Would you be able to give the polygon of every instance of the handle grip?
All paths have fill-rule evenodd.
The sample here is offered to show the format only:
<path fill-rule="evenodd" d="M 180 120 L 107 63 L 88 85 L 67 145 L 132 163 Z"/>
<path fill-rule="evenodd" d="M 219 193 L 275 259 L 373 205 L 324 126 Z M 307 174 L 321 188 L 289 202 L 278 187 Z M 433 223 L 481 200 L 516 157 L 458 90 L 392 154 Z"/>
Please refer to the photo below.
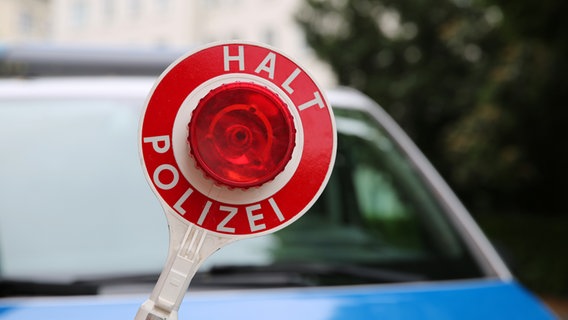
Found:
<path fill-rule="evenodd" d="M 168 258 L 165 266 L 149 299 L 143 303 L 136 315 L 134 320 L 178 320 L 177 313 L 183 298 L 189 286 L 191 280 L 204 260 L 216 251 L 234 239 L 219 236 L 208 231 L 191 224 L 184 223 L 173 214 L 167 214 L 170 233 L 170 244 Z"/>

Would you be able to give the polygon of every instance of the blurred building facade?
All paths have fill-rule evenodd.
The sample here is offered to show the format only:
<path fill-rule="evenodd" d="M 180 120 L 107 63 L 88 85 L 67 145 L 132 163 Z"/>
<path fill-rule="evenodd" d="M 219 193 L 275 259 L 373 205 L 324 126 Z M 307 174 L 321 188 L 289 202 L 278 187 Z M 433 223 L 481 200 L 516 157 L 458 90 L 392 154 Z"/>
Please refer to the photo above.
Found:
<path fill-rule="evenodd" d="M 50 31 L 49 15 L 47 14 L 50 4 L 49 0 L 0 0 L 0 42 L 17 42 L 42 41 L 49 37 Z"/>
<path fill-rule="evenodd" d="M 138 46 L 187 46 L 195 42 L 196 33 L 198 30 L 194 27 L 195 15 L 195 1 L 173 0 L 51 0 L 52 32 L 51 37 L 53 42 L 69 44 L 84 44 Z"/>
<path fill-rule="evenodd" d="M 43 41 L 51 43 L 82 45 L 142 46 L 147 47 L 179 47 L 192 48 L 210 42 L 236 39 L 266 43 L 282 50 L 305 66 L 323 86 L 330 86 L 336 82 L 329 67 L 317 59 L 304 40 L 304 33 L 296 23 L 294 17 L 302 0 L 103 0 L 0 0 L 0 42 L 8 42 Z"/>

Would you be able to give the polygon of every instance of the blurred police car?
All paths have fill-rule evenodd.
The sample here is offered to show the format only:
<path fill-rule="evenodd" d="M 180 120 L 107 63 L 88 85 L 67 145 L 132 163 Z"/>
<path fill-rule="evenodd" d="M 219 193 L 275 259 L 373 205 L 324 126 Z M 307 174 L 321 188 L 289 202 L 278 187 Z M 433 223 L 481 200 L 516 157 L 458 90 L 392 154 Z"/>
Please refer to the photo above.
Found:
<path fill-rule="evenodd" d="M 194 279 L 179 312 L 184 317 L 192 319 L 552 319 L 552 315 L 529 293 L 518 284 L 461 203 L 408 137 L 379 106 L 357 91 L 345 87 L 327 91 L 329 101 L 334 108 L 338 133 L 338 155 L 330 182 L 315 206 L 297 222 L 275 234 L 233 243 L 208 259 Z M 44 51 L 43 59 L 37 48 L 0 51 L 1 71 L 12 76 L 0 80 L 0 296 L 0 319 L 131 319 L 150 292 L 163 265 L 168 243 L 167 225 L 162 210 L 143 177 L 137 149 L 137 139 L 140 111 L 156 77 L 143 75 L 160 73 L 179 53 L 160 54 L 102 51 Z M 130 76 L 105 75 L 116 72 Z"/>

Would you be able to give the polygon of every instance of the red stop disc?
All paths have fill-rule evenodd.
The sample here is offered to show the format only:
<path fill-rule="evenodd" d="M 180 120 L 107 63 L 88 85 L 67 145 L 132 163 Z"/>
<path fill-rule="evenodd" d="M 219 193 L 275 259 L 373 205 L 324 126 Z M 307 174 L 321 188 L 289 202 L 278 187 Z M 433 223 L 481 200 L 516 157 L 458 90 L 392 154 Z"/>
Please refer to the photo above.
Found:
<path fill-rule="evenodd" d="M 232 42 L 211 45 L 186 56 L 173 63 L 161 76 L 149 96 L 141 123 L 140 150 L 146 176 L 154 191 L 172 212 L 190 223 L 216 233 L 245 236 L 275 231 L 294 221 L 309 209 L 323 190 L 329 178 L 335 157 L 336 143 L 335 125 L 331 109 L 322 92 L 305 70 L 285 55 L 272 48 L 250 43 Z"/>
<path fill-rule="evenodd" d="M 231 187 L 257 187 L 275 178 L 290 160 L 295 144 L 294 138 L 295 132 L 292 116 L 285 103 L 268 88 L 245 82 L 233 82 L 219 87 L 208 93 L 198 104 L 193 113 L 188 132 L 188 139 L 190 150 L 200 168 L 210 177 L 219 183 Z"/>

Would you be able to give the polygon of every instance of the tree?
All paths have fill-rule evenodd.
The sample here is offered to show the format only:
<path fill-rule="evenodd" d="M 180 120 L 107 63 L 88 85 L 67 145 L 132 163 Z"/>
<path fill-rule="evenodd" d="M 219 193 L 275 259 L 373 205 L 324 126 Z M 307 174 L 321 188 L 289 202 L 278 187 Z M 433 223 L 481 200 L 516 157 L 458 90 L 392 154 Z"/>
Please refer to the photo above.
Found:
<path fill-rule="evenodd" d="M 525 184 L 520 186 L 515 198 L 520 199 L 524 209 L 538 213 L 567 213 L 565 195 L 568 190 L 568 153 L 565 146 L 568 139 L 568 127 L 565 123 L 568 118 L 568 82 L 566 78 L 568 74 L 568 42 L 566 36 L 568 29 L 568 21 L 564 15 L 568 8 L 568 3 L 563 1 L 545 0 L 537 2 L 523 2 L 507 0 L 492 0 L 503 10 L 504 22 L 500 30 L 503 36 L 502 51 L 502 67 L 505 75 L 494 84 L 496 88 L 493 100 L 503 108 L 515 116 L 514 138 L 522 148 L 524 160 L 522 172 L 526 177 Z"/>
<path fill-rule="evenodd" d="M 331 64 L 341 84 L 356 87 L 375 99 L 400 123 L 474 211 L 513 210 L 534 210 L 537 204 L 541 210 L 560 211 L 562 203 L 543 198 L 556 190 L 568 190 L 568 177 L 562 163 L 568 164 L 565 152 L 550 148 L 549 141 L 559 143 L 568 137 L 562 123 L 567 109 L 558 110 L 559 102 L 565 95 L 552 88 L 551 83 L 561 84 L 561 74 L 554 75 L 554 66 L 563 63 L 556 50 L 563 32 L 549 40 L 550 46 L 529 41 L 528 37 L 539 39 L 533 27 L 517 33 L 517 27 L 524 19 L 509 19 L 509 13 L 519 9 L 518 3 L 501 0 L 478 2 L 471 0 L 439 0 L 435 1 L 413 0 L 308 0 L 298 15 L 298 20 L 306 32 L 306 39 L 319 56 Z M 538 100 L 550 102 L 544 109 Z"/>

